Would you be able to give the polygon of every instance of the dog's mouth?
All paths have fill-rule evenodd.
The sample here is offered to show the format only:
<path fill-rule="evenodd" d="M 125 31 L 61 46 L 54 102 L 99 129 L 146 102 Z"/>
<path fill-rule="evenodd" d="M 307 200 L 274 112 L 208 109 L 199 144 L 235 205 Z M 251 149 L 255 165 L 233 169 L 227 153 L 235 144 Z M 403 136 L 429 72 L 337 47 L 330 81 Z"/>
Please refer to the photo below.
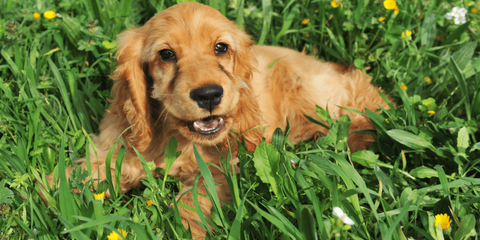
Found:
<path fill-rule="evenodd" d="M 200 134 L 207 135 L 215 134 L 225 126 L 224 116 L 209 116 L 209 117 L 188 123 L 188 127 L 192 132 L 196 132 Z"/>

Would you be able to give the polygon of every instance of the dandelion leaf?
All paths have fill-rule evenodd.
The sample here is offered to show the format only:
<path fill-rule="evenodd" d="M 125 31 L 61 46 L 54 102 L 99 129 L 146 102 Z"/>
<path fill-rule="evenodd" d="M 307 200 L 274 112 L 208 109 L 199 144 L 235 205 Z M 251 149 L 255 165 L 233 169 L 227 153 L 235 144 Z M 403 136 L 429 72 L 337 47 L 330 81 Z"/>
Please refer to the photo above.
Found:
<path fill-rule="evenodd" d="M 274 193 L 281 199 L 282 194 L 280 190 L 280 186 L 282 182 L 282 178 L 278 174 L 279 168 L 280 154 L 273 145 L 266 143 L 262 143 L 256 148 L 253 159 L 254 165 L 257 171 L 257 175 L 261 178 L 262 182 L 271 184 L 271 187 Z"/>

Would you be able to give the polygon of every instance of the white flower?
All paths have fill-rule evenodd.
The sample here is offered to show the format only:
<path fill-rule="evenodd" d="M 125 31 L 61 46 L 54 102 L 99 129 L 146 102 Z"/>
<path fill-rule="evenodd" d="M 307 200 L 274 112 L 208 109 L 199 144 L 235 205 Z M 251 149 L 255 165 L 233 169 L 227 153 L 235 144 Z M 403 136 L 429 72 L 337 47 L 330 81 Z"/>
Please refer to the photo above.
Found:
<path fill-rule="evenodd" d="M 459 15 L 459 9 L 461 8 L 457 7 L 454 7 L 452 10 L 452 14 L 455 16 Z"/>
<path fill-rule="evenodd" d="M 447 20 L 451 20 L 454 16 L 452 12 L 448 12 L 446 15 Z"/>
<path fill-rule="evenodd" d="M 343 221 L 345 224 L 349 225 L 353 225 L 355 224 L 353 220 L 346 215 L 341 208 L 337 207 L 334 207 L 333 210 L 333 214 Z"/>
<path fill-rule="evenodd" d="M 34 228 L 33 231 L 33 232 L 36 236 L 38 234 L 36 228 Z"/>
<path fill-rule="evenodd" d="M 447 13 L 446 16 L 447 20 L 451 20 L 452 18 L 454 19 L 454 23 L 457 25 L 461 24 L 466 23 L 466 19 L 467 9 L 458 7 L 454 7 L 451 12 Z"/>
<path fill-rule="evenodd" d="M 458 17 L 454 19 L 454 23 L 457 25 L 466 23 L 466 17 L 464 16 L 456 16 Z"/>

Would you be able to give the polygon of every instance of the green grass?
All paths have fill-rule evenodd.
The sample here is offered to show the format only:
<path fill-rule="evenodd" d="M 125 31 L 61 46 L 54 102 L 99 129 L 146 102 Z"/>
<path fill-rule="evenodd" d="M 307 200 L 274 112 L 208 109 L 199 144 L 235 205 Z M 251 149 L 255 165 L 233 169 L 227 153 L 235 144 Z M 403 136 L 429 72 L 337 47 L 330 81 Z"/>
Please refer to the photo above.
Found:
<path fill-rule="evenodd" d="M 383 1 L 342 0 L 339 8 L 333 8 L 329 1 L 207 0 L 207 4 L 215 7 L 246 30 L 257 43 L 283 46 L 306 52 L 324 60 L 352 64 L 373 76 L 373 82 L 394 98 L 396 104 L 381 112 L 365 112 L 377 128 L 377 140 L 369 150 L 352 153 L 345 147 L 350 121 L 346 116 L 333 123 L 320 107 L 318 112 L 326 121 L 331 131 L 324 137 L 295 146 L 286 139 L 287 133 L 277 130 L 271 144 L 262 143 L 253 154 L 239 148 L 240 170 L 238 175 L 225 172 L 233 198 L 229 204 L 220 205 L 214 191 L 205 196 L 194 194 L 194 198 L 209 197 L 213 200 L 212 219 L 202 217 L 201 224 L 213 226 L 207 239 L 466 239 L 478 239 L 480 212 L 480 149 L 478 124 L 480 120 L 480 60 L 479 55 L 480 13 L 472 13 L 473 7 L 480 8 L 480 1 L 398 1 L 399 13 L 384 8 Z M 85 186 L 81 181 L 89 176 L 88 172 L 77 169 L 68 183 L 63 169 L 85 155 L 90 133 L 98 133 L 98 125 L 104 113 L 112 84 L 108 77 L 115 67 L 114 54 L 115 36 L 124 29 L 143 24 L 157 12 L 177 2 L 172 0 L 160 1 L 147 0 L 29 1 L 4 0 L 0 4 L 0 239 L 104 239 L 116 229 L 128 230 L 127 239 L 172 239 L 189 238 L 190 234 L 181 224 L 174 195 L 182 187 L 178 181 L 167 176 L 160 178 L 147 177 L 141 186 L 125 194 L 117 193 L 102 201 L 94 199 L 89 180 Z M 45 191 L 47 204 L 39 196 L 39 184 L 56 168 L 62 185 L 53 191 Z M 445 15 L 455 6 L 468 8 L 467 23 L 457 25 Z M 215 189 L 213 180 L 206 164 L 197 153 L 198 163 L 208 189 Z M 447 213 L 453 221 L 448 232 L 435 225 L 435 215 Z M 352 227 L 343 224 L 331 211 L 338 205 L 355 223 Z M 166 157 L 173 162 L 177 155 L 172 141 Z M 60 15 L 50 20 L 42 17 L 46 10 L 53 10 Z M 233 169 L 228 156 L 219 168 Z M 98 188 L 112 189 L 116 183 L 106 183 Z M 402 39 L 402 32 L 412 31 L 412 35 Z M 43 14 L 37 21 L 33 17 L 34 11 Z M 72 193 L 72 186 L 81 189 L 81 193 Z"/>

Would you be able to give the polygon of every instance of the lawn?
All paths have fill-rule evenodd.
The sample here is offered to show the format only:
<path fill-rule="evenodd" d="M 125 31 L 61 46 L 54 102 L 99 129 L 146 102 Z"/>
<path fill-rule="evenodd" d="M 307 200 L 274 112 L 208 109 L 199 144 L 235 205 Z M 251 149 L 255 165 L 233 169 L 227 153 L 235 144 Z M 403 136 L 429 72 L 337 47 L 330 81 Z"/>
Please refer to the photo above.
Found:
<path fill-rule="evenodd" d="M 372 83 L 394 98 L 389 110 L 364 112 L 376 127 L 376 140 L 369 150 L 351 152 L 345 144 L 350 120 L 346 116 L 335 121 L 320 107 L 317 112 L 330 129 L 328 135 L 294 146 L 287 139 L 289 129 L 277 130 L 271 144 L 262 143 L 255 152 L 246 152 L 242 146 L 238 152 L 240 173 L 225 172 L 233 197 L 232 201 L 212 210 L 212 219 L 203 219 L 211 224 L 206 239 L 478 239 L 480 220 L 480 141 L 479 123 L 480 119 L 480 1 L 462 0 L 376 0 L 312 0 L 206 0 L 205 4 L 210 4 L 248 32 L 257 44 L 289 47 L 327 61 L 350 64 L 373 76 Z M 181 224 L 173 199 L 182 186 L 162 169 L 155 169 L 166 177 L 144 179 L 141 186 L 125 194 L 113 191 L 110 198 L 101 198 L 98 194 L 115 186 L 118 182 L 104 182 L 94 189 L 88 172 L 78 169 L 61 189 L 44 190 L 39 186 L 54 169 L 59 176 L 65 168 L 84 156 L 91 140 L 88 134 L 98 134 L 98 126 L 108 104 L 112 82 L 109 77 L 116 65 L 115 57 L 116 35 L 125 29 L 143 24 L 156 13 L 178 2 L 173 0 L 76 0 L 36 1 L 2 0 L 0 7 L 0 239 L 116 239 L 125 233 L 127 239 L 189 239 L 191 234 Z M 206 184 L 213 184 L 213 180 L 203 171 Z M 166 151 L 175 160 L 176 152 Z M 207 168 L 199 156 L 199 166 Z M 208 197 L 218 203 L 212 192 Z"/>

